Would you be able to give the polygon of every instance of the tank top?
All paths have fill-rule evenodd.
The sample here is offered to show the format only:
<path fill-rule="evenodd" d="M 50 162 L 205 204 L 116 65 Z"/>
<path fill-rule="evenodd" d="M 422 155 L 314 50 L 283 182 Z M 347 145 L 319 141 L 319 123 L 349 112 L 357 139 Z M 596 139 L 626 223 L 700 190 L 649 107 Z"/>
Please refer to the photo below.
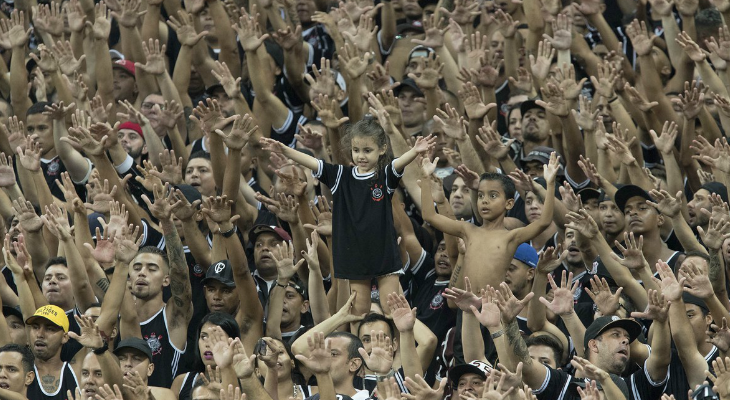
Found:
<path fill-rule="evenodd" d="M 46 393 L 38 381 L 40 376 L 37 369 L 34 364 L 35 378 L 27 389 L 27 398 L 35 400 L 68 400 L 67 395 L 67 391 L 70 390 L 73 394 L 78 386 L 78 381 L 72 368 L 64 361 L 61 371 L 60 378 L 60 384 L 57 390 L 52 393 Z"/>
<path fill-rule="evenodd" d="M 178 400 L 190 400 L 192 395 L 193 387 L 198 377 L 198 373 L 193 372 L 189 372 L 185 374 L 182 382 L 178 396 Z"/>
<path fill-rule="evenodd" d="M 172 385 L 173 380 L 177 373 L 181 357 L 184 353 L 186 349 L 177 349 L 170 340 L 165 305 L 152 317 L 146 321 L 140 323 L 142 336 L 149 346 L 153 356 L 152 361 L 155 365 L 154 372 L 149 378 L 148 382 L 149 386 L 165 387 L 168 388 Z"/>

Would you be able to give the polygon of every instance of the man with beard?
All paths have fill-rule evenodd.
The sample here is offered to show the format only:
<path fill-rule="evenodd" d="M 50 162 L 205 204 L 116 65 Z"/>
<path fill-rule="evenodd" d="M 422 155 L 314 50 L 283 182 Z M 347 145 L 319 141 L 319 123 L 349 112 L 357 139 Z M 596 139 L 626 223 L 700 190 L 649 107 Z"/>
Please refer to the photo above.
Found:
<path fill-rule="evenodd" d="M 0 347 L 0 398 L 4 398 L 13 399 L 18 394 L 27 399 L 27 390 L 29 385 L 34 381 L 35 375 L 33 370 L 34 358 L 32 353 L 27 347 L 16 344 L 10 344 Z"/>
<path fill-rule="evenodd" d="M 707 182 L 700 187 L 699 191 L 695 192 L 691 201 L 687 202 L 687 213 L 689 217 L 687 221 L 694 232 L 700 225 L 706 232 L 709 222 L 709 217 L 712 210 L 712 203 L 710 200 L 712 194 L 716 194 L 722 198 L 723 202 L 728 202 L 727 189 L 722 183 L 716 182 Z"/>
<path fill-rule="evenodd" d="M 277 226 L 261 225 L 257 225 L 249 232 L 249 238 L 253 245 L 253 257 L 255 268 L 253 274 L 260 302 L 265 306 L 268 302 L 269 294 L 278 276 L 277 264 L 272 254 L 272 250 L 285 241 L 290 242 L 292 237 L 283 229 Z"/>
<path fill-rule="evenodd" d="M 140 249 L 130 265 L 129 278 L 132 294 L 136 299 L 137 318 L 140 323 L 142 336 L 147 342 L 152 350 L 154 363 L 158 366 L 150 378 L 150 383 L 155 386 L 170 387 L 179 365 L 179 361 L 186 348 L 187 331 L 192 315 L 192 294 L 189 273 L 183 247 L 172 219 L 172 193 L 166 198 L 162 187 L 154 186 L 155 200 L 153 204 L 146 195 L 143 197 L 153 217 L 158 219 L 164 235 L 167 255 L 155 247 L 148 246 Z M 171 287 L 171 297 L 169 303 L 163 302 L 163 289 L 166 285 Z"/>
<path fill-rule="evenodd" d="M 532 100 L 529 100 L 522 103 L 520 107 L 522 118 L 522 134 L 523 138 L 520 159 L 524 158 L 538 146 L 549 146 L 550 137 L 549 133 L 550 127 L 545 109 Z"/>
<path fill-rule="evenodd" d="M 68 335 L 69 321 L 63 309 L 53 305 L 47 305 L 38 309 L 31 317 L 26 320 L 26 325 L 32 352 L 35 358 L 34 370 L 35 374 L 35 379 L 28 388 L 27 393 L 29 399 L 50 400 L 60 400 L 65 399 L 67 390 L 74 392 L 78 384 L 76 371 L 66 362 L 61 361 L 61 350 L 63 346 L 69 339 Z"/>
<path fill-rule="evenodd" d="M 574 357 L 576 369 L 575 375 L 549 367 L 531 359 L 525 342 L 520 333 L 513 315 L 501 314 L 501 324 L 494 324 L 490 321 L 489 331 L 494 335 L 501 362 L 505 363 L 508 369 L 514 371 L 518 362 L 523 362 L 523 381 L 532 388 L 537 388 L 534 392 L 539 400 L 546 399 L 579 399 L 578 393 L 566 389 L 571 385 L 586 383 L 585 378 L 597 381 L 606 395 L 623 393 L 628 400 L 657 399 L 661 396 L 669 378 L 668 369 L 669 362 L 670 340 L 669 325 L 665 322 L 656 324 L 651 342 L 651 352 L 642 367 L 628 376 L 621 378 L 629 363 L 631 345 L 642 331 L 642 326 L 633 319 L 623 319 L 613 316 L 598 317 L 585 331 L 584 343 L 586 358 Z"/>
<path fill-rule="evenodd" d="M 142 156 L 147 154 L 147 149 L 142 129 L 139 124 L 127 121 L 121 124 L 118 129 L 118 141 L 129 156 L 134 160 L 134 164 L 141 165 L 142 160 Z"/>

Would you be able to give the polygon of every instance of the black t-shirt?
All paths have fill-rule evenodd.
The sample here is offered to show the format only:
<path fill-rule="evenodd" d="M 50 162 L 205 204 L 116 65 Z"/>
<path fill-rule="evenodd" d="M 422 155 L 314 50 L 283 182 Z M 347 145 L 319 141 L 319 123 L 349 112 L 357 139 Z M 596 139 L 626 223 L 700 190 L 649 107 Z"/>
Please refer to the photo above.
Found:
<path fill-rule="evenodd" d="M 448 287 L 449 281 L 436 281 L 435 262 L 431 255 L 422 249 L 422 255 L 405 274 L 411 278 L 408 296 L 413 307 L 417 307 L 417 318 L 427 326 L 436 336 L 439 343 L 444 339 L 448 330 L 454 326 L 456 321 L 456 311 L 449 308 L 446 300 L 443 296 L 444 290 Z"/>
<path fill-rule="evenodd" d="M 688 382 L 685 369 L 682 364 L 676 349 L 672 348 L 671 353 L 671 359 L 669 367 L 671 378 L 667 386 L 666 391 L 667 394 L 674 395 L 676 400 L 688 400 L 688 390 L 692 389 Z M 712 361 L 719 356 L 719 351 L 717 347 L 713 346 L 709 353 L 704 357 L 707 361 L 707 369 L 712 371 Z"/>
<path fill-rule="evenodd" d="M 577 378 L 564 371 L 553 369 L 547 366 L 543 366 L 547 371 L 546 377 L 541 386 L 533 391 L 539 400 L 579 400 L 580 398 L 575 390 L 571 390 L 570 386 L 586 380 Z M 660 399 L 669 379 L 669 371 L 662 382 L 654 382 L 649 376 L 645 364 L 643 368 L 639 369 L 629 376 L 622 378 L 626 385 L 629 395 L 628 400 L 656 400 Z"/>
<path fill-rule="evenodd" d="M 402 175 L 395 171 L 392 162 L 382 170 L 360 175 L 354 167 L 329 164 L 320 160 L 318 169 L 313 173 L 321 182 L 331 188 L 334 200 L 333 217 L 333 255 L 335 278 L 362 280 L 382 276 L 396 272 L 402 268 L 393 219 L 391 200 L 392 195 L 397 188 Z"/>
<path fill-rule="evenodd" d="M 41 159 L 41 168 L 47 184 L 50 189 L 53 196 L 60 199 L 64 199 L 63 193 L 60 187 L 57 185 L 56 180 L 61 180 L 61 174 L 68 171 L 58 156 L 57 156 L 49 160 Z M 79 183 L 74 183 L 75 190 L 83 202 L 86 200 L 86 189 L 84 183 L 78 184 Z M 91 163 L 89 161 L 89 168 L 91 167 Z"/>

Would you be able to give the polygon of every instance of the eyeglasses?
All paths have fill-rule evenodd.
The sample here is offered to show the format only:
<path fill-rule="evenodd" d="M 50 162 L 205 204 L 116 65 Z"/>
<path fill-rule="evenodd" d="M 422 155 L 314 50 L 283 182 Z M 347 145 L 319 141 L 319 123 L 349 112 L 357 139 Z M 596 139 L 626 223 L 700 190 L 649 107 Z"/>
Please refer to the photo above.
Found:
<path fill-rule="evenodd" d="M 142 111 L 143 110 L 148 110 L 146 111 L 152 110 L 155 106 L 159 106 L 161 110 L 165 110 L 165 106 L 164 104 L 160 104 L 148 102 L 143 102 L 141 106 Z"/>

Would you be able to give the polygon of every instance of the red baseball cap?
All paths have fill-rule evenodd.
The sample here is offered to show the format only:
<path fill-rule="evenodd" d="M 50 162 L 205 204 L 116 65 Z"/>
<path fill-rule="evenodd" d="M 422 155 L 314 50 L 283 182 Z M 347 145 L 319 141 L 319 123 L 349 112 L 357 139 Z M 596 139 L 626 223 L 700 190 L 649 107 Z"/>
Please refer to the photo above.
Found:
<path fill-rule="evenodd" d="M 135 75 L 135 66 L 134 62 L 127 60 L 121 59 L 114 61 L 113 68 L 120 68 L 134 77 Z"/>

